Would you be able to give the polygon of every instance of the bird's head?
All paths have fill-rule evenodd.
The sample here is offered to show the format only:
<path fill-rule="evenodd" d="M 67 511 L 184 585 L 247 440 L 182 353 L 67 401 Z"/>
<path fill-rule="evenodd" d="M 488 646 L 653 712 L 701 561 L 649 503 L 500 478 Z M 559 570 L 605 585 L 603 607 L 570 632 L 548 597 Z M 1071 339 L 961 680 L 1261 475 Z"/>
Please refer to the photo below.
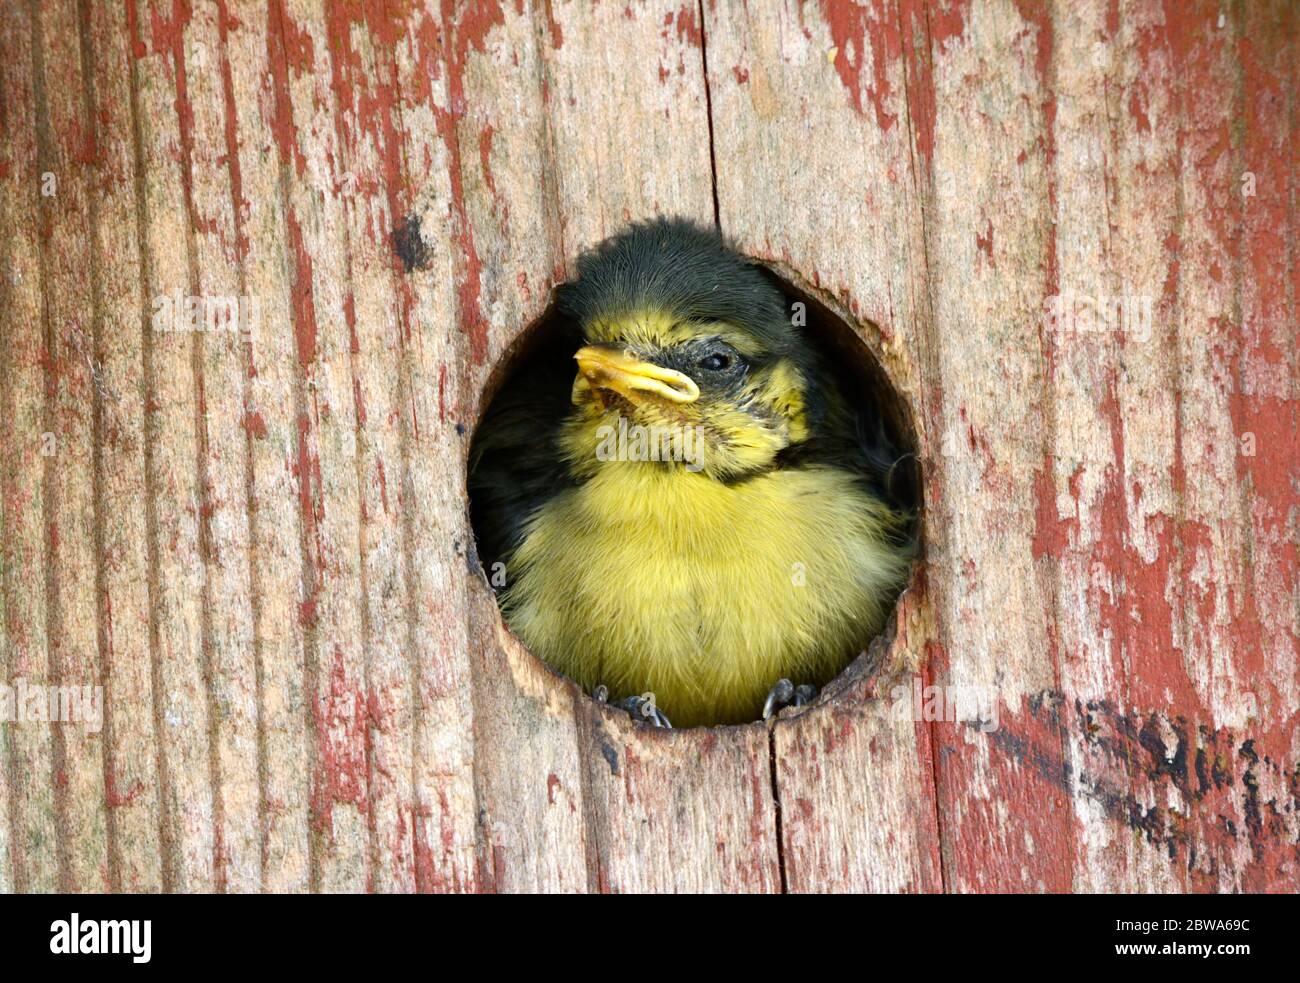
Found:
<path fill-rule="evenodd" d="M 572 397 L 574 409 L 561 432 L 561 447 L 575 473 L 590 475 L 612 460 L 684 468 L 727 482 L 770 468 L 783 450 L 807 439 L 816 414 L 810 391 L 811 353 L 791 321 L 783 296 L 760 271 L 726 246 L 719 235 L 679 220 L 659 220 L 636 225 L 579 259 L 576 278 L 560 291 L 560 311 L 581 332 Z"/>

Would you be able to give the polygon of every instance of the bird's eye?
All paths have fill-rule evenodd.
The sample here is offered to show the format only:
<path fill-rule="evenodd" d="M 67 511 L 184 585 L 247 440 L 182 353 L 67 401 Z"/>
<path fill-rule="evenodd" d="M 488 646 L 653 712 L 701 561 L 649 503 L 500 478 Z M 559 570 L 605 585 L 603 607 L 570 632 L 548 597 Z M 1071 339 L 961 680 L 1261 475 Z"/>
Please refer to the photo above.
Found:
<path fill-rule="evenodd" d="M 723 371 L 730 367 L 731 363 L 731 359 L 728 355 L 721 353 L 711 353 L 703 358 L 698 362 L 698 366 L 703 369 L 710 371 Z"/>

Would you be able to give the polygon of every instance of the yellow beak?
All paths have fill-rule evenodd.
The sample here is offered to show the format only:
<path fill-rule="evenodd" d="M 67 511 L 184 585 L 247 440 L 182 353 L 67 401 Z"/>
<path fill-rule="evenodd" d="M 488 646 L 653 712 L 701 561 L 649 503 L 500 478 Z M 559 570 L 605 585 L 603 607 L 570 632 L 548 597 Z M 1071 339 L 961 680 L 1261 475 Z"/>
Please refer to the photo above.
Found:
<path fill-rule="evenodd" d="M 635 404 L 642 404 L 649 395 L 680 404 L 694 402 L 699 396 L 699 389 L 694 380 L 682 373 L 647 362 L 638 360 L 615 348 L 602 346 L 589 346 L 581 349 L 574 355 L 580 371 L 594 389 L 603 389 L 617 393 Z"/>

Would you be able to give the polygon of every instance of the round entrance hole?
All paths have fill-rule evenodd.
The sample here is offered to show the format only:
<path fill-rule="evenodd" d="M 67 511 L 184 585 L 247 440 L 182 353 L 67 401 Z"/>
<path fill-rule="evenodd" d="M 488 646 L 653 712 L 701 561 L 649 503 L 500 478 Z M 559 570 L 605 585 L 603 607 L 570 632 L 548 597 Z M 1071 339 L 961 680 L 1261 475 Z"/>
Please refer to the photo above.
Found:
<path fill-rule="evenodd" d="M 558 287 L 546 312 L 526 329 L 492 375 L 468 456 L 471 518 L 481 567 L 495 591 L 505 623 L 536 657 L 596 698 L 620 706 L 649 725 L 706 726 L 747 723 L 784 706 L 800 706 L 873 668 L 882 648 L 871 641 L 892 631 L 894 605 L 912 577 L 921 521 L 920 484 L 911 411 L 859 334 L 817 297 L 757 262 L 732 256 L 708 275 L 752 278 L 727 304 L 755 297 L 781 305 L 782 330 L 772 332 L 736 307 L 685 304 L 670 279 L 662 306 L 615 288 L 612 308 L 590 284 L 609 290 L 610 258 L 600 268 L 590 254 L 578 263 L 577 282 Z"/>

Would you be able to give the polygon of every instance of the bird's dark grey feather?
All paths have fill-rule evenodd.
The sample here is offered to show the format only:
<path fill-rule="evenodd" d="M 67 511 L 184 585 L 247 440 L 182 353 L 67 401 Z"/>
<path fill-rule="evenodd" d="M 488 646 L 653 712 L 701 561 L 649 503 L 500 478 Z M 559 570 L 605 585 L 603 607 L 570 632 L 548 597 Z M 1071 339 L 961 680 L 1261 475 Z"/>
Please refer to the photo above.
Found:
<path fill-rule="evenodd" d="M 689 322 L 725 321 L 740 327 L 765 344 L 772 355 L 787 355 L 797 347 L 797 337 L 789 319 L 782 295 L 756 266 L 729 248 L 720 234 L 682 219 L 657 219 L 631 225 L 626 231 L 599 244 L 578 259 L 575 279 L 558 290 L 559 309 L 576 324 L 584 325 L 604 319 L 614 319 L 652 307 Z"/>
<path fill-rule="evenodd" d="M 554 495 L 574 484 L 555 441 L 562 421 L 571 408 L 570 395 L 574 374 L 573 352 L 581 345 L 576 331 L 563 326 L 554 337 L 529 357 L 523 371 L 515 374 L 492 403 L 478 429 L 471 453 L 469 480 L 472 524 L 477 533 L 479 557 L 491 576 L 493 564 L 508 557 L 522 540 L 528 519 Z"/>

